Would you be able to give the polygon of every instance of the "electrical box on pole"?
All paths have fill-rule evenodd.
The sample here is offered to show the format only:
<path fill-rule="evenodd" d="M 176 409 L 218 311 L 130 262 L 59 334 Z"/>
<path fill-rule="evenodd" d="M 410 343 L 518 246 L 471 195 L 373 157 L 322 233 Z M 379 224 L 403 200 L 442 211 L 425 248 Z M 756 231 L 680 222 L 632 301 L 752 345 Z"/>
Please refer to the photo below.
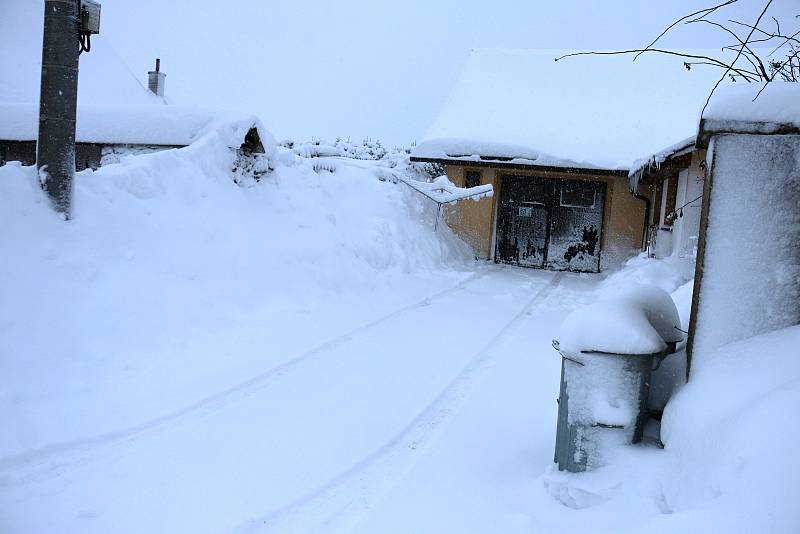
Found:
<path fill-rule="evenodd" d="M 100 24 L 101 4 L 93 0 L 81 0 L 81 33 L 86 34 L 99 34 Z"/>

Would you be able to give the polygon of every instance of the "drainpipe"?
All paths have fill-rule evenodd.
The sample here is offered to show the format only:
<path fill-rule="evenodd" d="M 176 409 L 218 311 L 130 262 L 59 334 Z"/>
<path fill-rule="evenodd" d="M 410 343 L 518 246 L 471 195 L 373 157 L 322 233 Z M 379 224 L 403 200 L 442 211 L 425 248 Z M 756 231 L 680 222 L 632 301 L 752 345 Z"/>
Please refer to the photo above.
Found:
<path fill-rule="evenodd" d="M 632 196 L 638 199 L 643 201 L 645 204 L 645 214 L 643 231 L 642 244 L 642 250 L 645 250 L 648 242 L 649 220 L 650 220 L 651 204 L 649 197 L 644 196 L 637 193 Z"/>

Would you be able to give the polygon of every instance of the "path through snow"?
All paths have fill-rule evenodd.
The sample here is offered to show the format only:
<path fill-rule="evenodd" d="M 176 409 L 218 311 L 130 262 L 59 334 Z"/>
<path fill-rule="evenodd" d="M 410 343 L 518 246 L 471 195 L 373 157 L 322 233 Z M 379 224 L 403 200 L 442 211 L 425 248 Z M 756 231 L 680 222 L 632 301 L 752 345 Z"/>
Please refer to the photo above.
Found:
<path fill-rule="evenodd" d="M 405 479 L 420 459 L 435 450 L 446 427 L 462 417 L 462 409 L 491 367 L 522 356 L 541 363 L 541 370 L 521 383 L 531 394 L 531 405 L 504 407 L 511 412 L 532 410 L 543 391 L 554 400 L 558 384 L 558 359 L 547 346 L 557 320 L 595 283 L 590 277 L 506 268 L 482 268 L 476 276 L 355 329 L 227 391 L 214 394 L 200 402 L 124 431 L 92 437 L 7 460 L 0 468 L 0 516 L 4 522 L 36 531 L 83 532 L 222 532 L 231 530 L 306 531 L 348 529 L 363 520 L 377 501 Z M 534 441 L 543 449 L 551 447 L 555 409 L 539 415 Z M 517 459 L 522 469 L 540 469 L 543 462 L 535 457 Z M 486 385 L 500 392 L 508 385 L 502 381 Z M 475 439 L 486 435 L 483 429 L 474 427 Z"/>

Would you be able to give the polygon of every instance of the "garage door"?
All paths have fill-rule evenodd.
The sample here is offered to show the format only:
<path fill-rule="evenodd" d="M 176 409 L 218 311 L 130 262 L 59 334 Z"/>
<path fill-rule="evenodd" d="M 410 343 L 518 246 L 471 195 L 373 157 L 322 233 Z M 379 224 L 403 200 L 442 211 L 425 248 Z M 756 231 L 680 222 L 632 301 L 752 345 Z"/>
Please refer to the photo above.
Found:
<path fill-rule="evenodd" d="M 603 182 L 583 180 L 565 180 L 535 177 L 506 175 L 502 177 L 500 203 L 498 207 L 496 261 L 529 267 L 586 272 L 600 272 L 600 247 L 606 186 Z"/>

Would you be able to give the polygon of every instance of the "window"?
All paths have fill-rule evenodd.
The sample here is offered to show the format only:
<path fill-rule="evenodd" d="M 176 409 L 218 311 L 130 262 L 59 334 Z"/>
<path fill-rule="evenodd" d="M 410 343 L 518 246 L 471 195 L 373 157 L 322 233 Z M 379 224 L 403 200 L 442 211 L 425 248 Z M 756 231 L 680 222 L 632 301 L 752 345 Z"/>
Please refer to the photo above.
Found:
<path fill-rule="evenodd" d="M 478 187 L 481 183 L 481 171 L 471 171 L 467 170 L 469 171 L 465 171 L 465 175 L 464 188 Z"/>
<path fill-rule="evenodd" d="M 564 181 L 561 188 L 560 207 L 587 208 L 594 208 L 596 200 L 596 189 L 591 185 L 578 181 Z"/>

